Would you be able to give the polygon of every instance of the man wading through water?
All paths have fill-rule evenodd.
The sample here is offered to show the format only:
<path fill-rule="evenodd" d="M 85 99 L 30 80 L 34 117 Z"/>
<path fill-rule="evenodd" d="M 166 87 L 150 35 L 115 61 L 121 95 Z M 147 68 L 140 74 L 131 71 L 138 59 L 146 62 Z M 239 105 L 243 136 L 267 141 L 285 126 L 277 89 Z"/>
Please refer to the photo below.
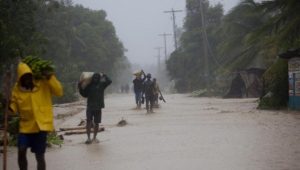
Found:
<path fill-rule="evenodd" d="M 98 143 L 100 141 L 96 138 L 98 131 L 99 127 L 99 123 L 101 123 L 102 115 L 102 108 L 104 108 L 105 107 L 104 102 L 104 91 L 108 85 L 110 85 L 112 82 L 105 74 L 101 75 L 98 73 L 94 73 L 92 77 L 91 83 L 87 85 L 83 90 L 82 85 L 82 80 L 78 85 L 79 91 L 82 96 L 87 98 L 87 105 L 86 116 L 87 122 L 86 126 L 87 136 L 86 144 L 90 144 L 90 143 L 94 142 Z M 91 140 L 90 135 L 91 130 L 93 121 L 94 123 L 94 133 L 93 140 Z"/>
<path fill-rule="evenodd" d="M 31 148 L 31 150 L 35 155 L 37 162 L 37 170 L 46 170 L 45 153 L 46 147 L 47 133 L 54 130 L 53 120 L 52 99 L 52 95 L 59 96 L 63 96 L 63 91 L 62 87 L 60 83 L 53 74 L 47 73 L 43 73 L 46 77 L 45 79 L 37 80 L 33 78 L 32 71 L 27 64 L 21 62 L 18 66 L 18 80 L 12 91 L 12 97 L 10 103 L 10 110 L 14 113 L 18 113 L 20 117 L 19 125 L 18 144 L 18 162 L 20 170 L 27 170 L 27 157 L 26 159 L 27 148 Z"/>
<path fill-rule="evenodd" d="M 144 80 L 145 82 L 146 76 L 143 70 L 140 70 L 142 71 L 138 74 L 136 74 L 136 78 L 133 81 L 134 88 L 135 98 L 136 104 L 138 109 L 142 108 L 141 107 L 142 101 L 143 85 Z M 143 79 L 142 77 L 143 74 Z"/>
<path fill-rule="evenodd" d="M 153 81 L 151 79 L 151 75 L 149 72 L 146 77 L 147 79 L 144 83 L 144 89 L 143 93 L 145 94 L 146 104 L 147 113 L 153 113 L 153 108 L 155 96 L 155 90 Z"/>

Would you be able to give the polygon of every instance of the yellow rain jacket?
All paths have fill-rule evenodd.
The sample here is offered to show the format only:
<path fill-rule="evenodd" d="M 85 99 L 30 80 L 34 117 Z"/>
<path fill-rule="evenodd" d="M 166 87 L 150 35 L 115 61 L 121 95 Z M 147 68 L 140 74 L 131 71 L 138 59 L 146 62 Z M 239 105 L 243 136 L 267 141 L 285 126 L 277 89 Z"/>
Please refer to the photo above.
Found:
<path fill-rule="evenodd" d="M 13 89 L 10 107 L 14 113 L 18 113 L 20 117 L 19 130 L 20 133 L 35 133 L 41 131 L 54 131 L 53 118 L 52 99 L 52 95 L 61 96 L 63 95 L 63 90 L 61 85 L 54 75 L 51 76 L 49 80 L 34 80 L 34 87 L 32 91 L 28 91 L 21 87 L 19 81 L 22 75 L 28 73 L 32 73 L 31 69 L 26 64 L 21 62 L 18 66 L 18 80 Z"/>

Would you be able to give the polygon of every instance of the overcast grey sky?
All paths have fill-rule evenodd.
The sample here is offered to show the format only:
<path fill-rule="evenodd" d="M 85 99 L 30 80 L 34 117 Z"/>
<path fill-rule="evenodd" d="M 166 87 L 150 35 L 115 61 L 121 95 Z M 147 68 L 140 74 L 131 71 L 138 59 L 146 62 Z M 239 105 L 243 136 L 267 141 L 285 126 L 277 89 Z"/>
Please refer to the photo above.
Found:
<path fill-rule="evenodd" d="M 101 9 L 106 11 L 108 20 L 112 22 L 115 27 L 117 35 L 122 42 L 124 46 L 129 51 L 124 54 L 127 56 L 131 63 L 142 65 L 153 64 L 157 62 L 158 51 L 154 47 L 163 47 L 163 38 L 158 34 L 167 33 L 173 33 L 171 13 L 164 13 L 164 12 L 172 9 L 185 10 L 185 0 L 72 0 L 76 4 L 81 4 L 85 7 L 96 10 L 100 10 Z M 237 4 L 240 0 L 210 0 L 211 4 L 215 4 L 219 2 L 223 4 L 225 11 L 227 11 Z M 184 20 L 185 12 L 176 13 L 176 23 L 178 27 L 182 27 Z M 168 53 L 174 50 L 174 43 L 172 37 L 167 37 L 167 49 Z M 161 51 L 161 56 L 164 56 L 163 51 Z"/>

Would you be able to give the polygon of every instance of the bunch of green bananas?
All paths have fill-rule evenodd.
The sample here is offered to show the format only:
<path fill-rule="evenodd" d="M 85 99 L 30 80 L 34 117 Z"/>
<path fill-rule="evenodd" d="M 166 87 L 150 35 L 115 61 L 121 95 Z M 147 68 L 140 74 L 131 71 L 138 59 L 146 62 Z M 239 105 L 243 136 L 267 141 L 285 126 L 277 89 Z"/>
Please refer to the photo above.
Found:
<path fill-rule="evenodd" d="M 54 73 L 54 66 L 52 62 L 47 60 L 44 60 L 38 57 L 32 56 L 27 56 L 21 61 L 27 64 L 31 69 L 33 73 L 33 76 L 37 79 L 43 79 L 47 78 L 47 76 Z"/>

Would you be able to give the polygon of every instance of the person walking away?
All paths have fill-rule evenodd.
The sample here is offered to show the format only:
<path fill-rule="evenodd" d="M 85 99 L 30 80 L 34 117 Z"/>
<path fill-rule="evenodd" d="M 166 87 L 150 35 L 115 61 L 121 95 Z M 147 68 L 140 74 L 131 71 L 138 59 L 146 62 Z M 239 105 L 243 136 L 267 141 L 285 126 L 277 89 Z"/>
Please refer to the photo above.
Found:
<path fill-rule="evenodd" d="M 144 83 L 144 92 L 143 92 L 145 95 L 146 103 L 146 107 L 147 113 L 153 113 L 154 96 L 155 95 L 154 84 L 152 80 L 151 79 L 151 75 L 149 72 L 146 77 L 147 79 Z"/>
<path fill-rule="evenodd" d="M 79 82 L 78 85 L 79 91 L 82 96 L 86 98 L 87 98 L 87 103 L 86 116 L 87 122 L 86 126 L 87 136 L 86 144 L 90 144 L 93 142 L 97 143 L 100 141 L 96 138 L 99 128 L 99 124 L 101 123 L 102 117 L 102 108 L 104 108 L 105 107 L 104 102 L 104 91 L 108 85 L 109 86 L 112 82 L 111 79 L 107 76 L 105 74 L 101 75 L 98 73 L 94 73 L 92 77 L 91 83 L 89 84 L 83 89 L 81 84 L 83 81 Z M 90 137 L 91 129 L 94 122 L 94 128 L 93 139 L 92 141 Z"/>
<path fill-rule="evenodd" d="M 158 102 L 159 95 L 160 89 L 157 81 L 156 78 L 153 78 L 154 90 L 154 107 L 158 108 L 159 107 Z"/>
<path fill-rule="evenodd" d="M 18 76 L 17 81 L 12 91 L 12 95 L 10 103 L 10 111 L 14 113 L 18 113 L 20 117 L 19 123 L 18 146 L 18 163 L 20 170 L 27 170 L 28 163 L 26 154 L 27 152 L 27 148 L 31 148 L 31 152 L 35 153 L 35 157 L 37 162 L 37 170 L 46 170 L 45 152 L 46 148 L 47 133 L 54 130 L 53 119 L 52 95 L 59 96 L 63 96 L 63 89 L 60 82 L 59 82 L 54 74 L 44 73 L 46 75 L 46 79 L 42 79 L 38 80 L 34 79 L 32 71 L 28 65 L 22 62 L 20 62 L 17 69 Z"/>
<path fill-rule="evenodd" d="M 138 109 L 142 108 L 141 107 L 142 101 L 143 85 L 144 80 L 145 82 L 146 76 L 143 70 L 142 69 L 141 74 L 136 74 L 136 76 L 134 80 L 133 81 L 134 88 L 135 98 L 136 104 Z M 142 77 L 143 74 L 143 79 Z"/>

